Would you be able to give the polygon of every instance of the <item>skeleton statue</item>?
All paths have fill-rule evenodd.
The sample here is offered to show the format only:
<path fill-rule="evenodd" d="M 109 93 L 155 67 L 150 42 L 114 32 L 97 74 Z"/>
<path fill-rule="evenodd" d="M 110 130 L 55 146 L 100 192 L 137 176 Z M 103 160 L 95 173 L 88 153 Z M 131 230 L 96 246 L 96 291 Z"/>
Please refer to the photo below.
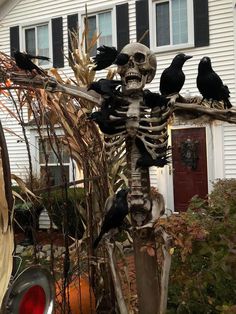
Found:
<path fill-rule="evenodd" d="M 118 72 L 121 78 L 121 91 L 116 89 L 109 95 L 103 95 L 102 103 L 94 94 L 90 94 L 86 88 L 57 81 L 55 77 L 40 75 L 30 77 L 19 72 L 15 65 L 15 60 L 0 52 L 0 90 L 8 89 L 6 82 L 10 80 L 12 85 L 8 88 L 36 89 L 41 88 L 51 95 L 56 92 L 80 99 L 84 99 L 101 107 L 94 117 L 105 137 L 105 144 L 109 162 L 115 163 L 119 159 L 126 159 L 129 173 L 129 185 L 130 189 L 128 202 L 134 228 L 133 239 L 135 256 L 137 292 L 139 299 L 140 313 L 155 313 L 160 304 L 158 294 L 160 286 L 157 270 L 156 256 L 147 254 L 140 249 L 147 244 L 156 244 L 153 230 L 145 227 L 152 226 L 155 221 L 164 211 L 164 203 L 163 196 L 159 193 L 154 192 L 150 189 L 149 170 L 150 166 L 162 167 L 168 163 L 169 152 L 167 127 L 169 119 L 173 112 L 180 114 L 180 119 L 183 112 L 189 118 L 196 120 L 201 117 L 207 121 L 220 120 L 236 124 L 236 109 L 224 110 L 220 107 L 210 107 L 201 100 L 195 98 L 185 99 L 177 95 L 172 95 L 170 100 L 158 94 L 144 89 L 146 84 L 153 80 L 156 70 L 156 59 L 154 54 L 145 46 L 139 43 L 132 43 L 125 46 L 121 52 L 123 54 L 119 60 L 113 60 L 118 66 Z M 198 143 L 187 141 L 182 149 L 182 159 L 190 167 L 196 167 L 198 157 L 197 153 Z M 163 267 L 163 278 L 168 278 L 167 267 Z M 164 234 L 163 239 L 168 248 L 168 235 Z M 166 264 L 170 263 L 170 255 L 168 251 Z M 167 292 L 166 281 L 162 280 L 162 284 Z M 108 80 L 114 88 L 117 82 Z M 115 196 L 110 199 L 111 208 Z M 55 102 L 60 98 L 56 93 Z M 119 291 L 117 299 L 121 300 Z M 110 261 L 111 266 L 115 261 Z M 122 310 L 119 312 L 126 313 L 126 311 Z M 109 254 L 112 260 L 111 250 Z M 112 52 L 113 48 L 108 50 Z M 141 228 L 145 230 L 136 230 Z"/>
<path fill-rule="evenodd" d="M 129 56 L 127 63 L 118 67 L 117 71 L 121 78 L 122 84 L 122 91 L 117 96 L 104 100 L 101 110 L 109 110 L 108 122 L 112 128 L 112 134 L 105 134 L 105 144 L 108 156 L 108 160 L 114 162 L 114 158 L 122 158 L 126 153 L 127 162 L 129 173 L 129 185 L 130 189 L 129 198 L 129 206 L 133 222 L 136 227 L 144 227 L 164 212 L 164 204 L 163 197 L 150 191 L 149 166 L 155 165 L 162 167 L 167 164 L 168 148 L 167 122 L 170 115 L 170 110 L 167 103 L 168 101 L 158 94 L 154 102 L 146 101 L 149 95 L 152 94 L 149 90 L 144 90 L 145 84 L 149 83 L 153 80 L 156 70 L 156 58 L 154 53 L 148 48 L 142 44 L 138 43 L 132 43 L 125 46 L 121 52 Z"/>

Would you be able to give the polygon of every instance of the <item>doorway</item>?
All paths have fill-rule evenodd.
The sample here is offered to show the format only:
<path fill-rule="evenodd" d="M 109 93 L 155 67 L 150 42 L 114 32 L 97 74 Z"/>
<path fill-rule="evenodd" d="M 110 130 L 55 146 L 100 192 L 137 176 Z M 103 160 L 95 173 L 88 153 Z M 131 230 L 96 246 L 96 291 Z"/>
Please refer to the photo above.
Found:
<path fill-rule="evenodd" d="M 194 195 L 197 195 L 202 198 L 205 198 L 208 193 L 207 161 L 206 148 L 206 132 L 204 127 L 197 128 L 175 129 L 171 130 L 172 146 L 173 179 L 174 199 L 174 207 L 175 211 L 186 211 L 188 207 L 189 202 Z"/>

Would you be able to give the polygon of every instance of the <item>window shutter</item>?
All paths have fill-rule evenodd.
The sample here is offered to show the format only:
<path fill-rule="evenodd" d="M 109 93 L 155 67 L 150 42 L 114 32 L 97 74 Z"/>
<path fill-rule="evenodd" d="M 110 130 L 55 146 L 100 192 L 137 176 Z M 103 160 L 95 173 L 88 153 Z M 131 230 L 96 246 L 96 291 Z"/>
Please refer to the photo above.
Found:
<path fill-rule="evenodd" d="M 10 51 L 11 57 L 14 57 L 14 50 L 20 50 L 19 32 L 19 26 L 13 26 L 15 27 L 10 27 Z"/>
<path fill-rule="evenodd" d="M 120 51 L 125 45 L 129 43 L 129 20 L 128 7 L 128 3 L 124 3 L 126 4 L 118 5 L 116 7 L 116 17 L 117 37 L 117 50 Z"/>
<path fill-rule="evenodd" d="M 140 42 L 145 45 L 149 47 L 150 46 L 149 35 L 149 13 L 148 0 L 138 0 L 140 1 L 136 1 L 136 37 L 138 42 L 147 30 L 148 30 L 148 33 L 143 38 Z"/>
<path fill-rule="evenodd" d="M 70 32 L 77 32 L 78 30 L 78 14 L 74 14 L 72 15 L 68 15 L 67 18 L 68 34 L 68 47 L 69 59 L 71 59 L 71 56 L 70 51 L 72 50 L 71 39 Z"/>
<path fill-rule="evenodd" d="M 209 45 L 209 25 L 208 4 L 208 0 L 194 0 L 194 31 L 195 47 L 198 47 L 205 46 Z"/>
<path fill-rule="evenodd" d="M 52 19 L 52 37 L 53 57 L 53 67 L 58 67 L 56 68 L 64 67 L 64 63 L 63 44 L 63 21 L 62 17 L 58 17 L 60 18 L 56 18 Z"/>

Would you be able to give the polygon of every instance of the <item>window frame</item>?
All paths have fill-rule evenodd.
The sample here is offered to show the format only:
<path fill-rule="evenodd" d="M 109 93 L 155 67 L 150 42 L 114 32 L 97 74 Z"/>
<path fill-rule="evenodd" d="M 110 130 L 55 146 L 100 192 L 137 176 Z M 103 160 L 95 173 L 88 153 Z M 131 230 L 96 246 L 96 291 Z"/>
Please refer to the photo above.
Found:
<path fill-rule="evenodd" d="M 156 4 L 159 3 L 169 2 L 173 0 L 150 0 L 149 3 L 149 20 L 151 21 L 150 26 L 150 43 L 151 47 L 154 52 L 161 52 L 177 50 L 185 49 L 194 47 L 194 19 L 193 0 L 187 0 L 187 18 L 188 30 L 187 28 L 188 34 L 188 42 L 186 43 L 176 44 L 172 44 L 160 46 L 156 46 L 157 35 L 156 30 Z M 170 11 L 170 37 L 172 41 L 172 19 L 171 15 L 172 13 Z"/>
<path fill-rule="evenodd" d="M 40 164 L 39 153 L 39 143 L 40 137 L 38 134 L 38 128 L 35 126 L 29 125 L 30 136 L 31 150 L 31 157 L 33 169 L 33 173 L 38 177 L 36 178 L 40 178 L 40 165 L 46 165 L 44 164 Z M 80 178 L 81 178 L 81 172 L 77 167 L 76 163 L 70 155 L 69 158 L 69 163 L 64 163 L 62 164 L 69 165 L 69 182 L 71 182 Z M 60 137 L 66 136 L 65 135 L 63 131 L 59 126 L 55 126 L 55 131 L 57 136 Z M 42 136 L 45 138 L 49 137 L 45 126 L 42 130 Z M 56 165 L 54 164 L 48 163 L 48 166 L 52 165 Z"/>
<path fill-rule="evenodd" d="M 53 60 L 52 38 L 52 31 L 51 20 L 46 19 L 48 20 L 46 20 L 42 20 L 32 23 L 25 23 L 20 26 L 20 35 L 21 33 L 20 40 L 20 50 L 26 52 L 26 41 L 25 30 L 39 26 L 46 25 L 47 23 L 48 27 L 48 32 L 49 50 L 49 59 L 50 59 L 48 63 L 43 65 L 38 65 L 37 59 L 35 63 L 38 67 L 39 66 L 44 69 L 48 69 L 52 66 Z M 36 50 L 36 54 L 37 56 L 37 52 Z"/>
<path fill-rule="evenodd" d="M 101 7 L 96 10 L 90 10 L 88 17 L 96 16 L 96 25 L 97 27 L 98 19 L 98 15 L 103 13 L 110 12 L 111 12 L 111 19 L 112 33 L 111 31 L 112 37 L 112 41 L 111 46 L 116 46 L 117 42 L 116 29 L 116 14 L 115 5 L 108 5 L 104 6 Z M 80 24 L 81 25 L 83 26 L 80 28 L 80 38 L 84 29 L 84 20 L 86 12 L 84 10 L 83 12 L 79 14 L 79 18 Z M 99 40 L 98 38 L 97 47 L 101 46 L 100 45 Z"/>
<path fill-rule="evenodd" d="M 41 167 L 46 167 L 46 163 L 42 163 L 40 160 L 40 141 L 41 139 L 38 135 L 37 137 L 37 142 L 38 154 L 37 158 L 38 157 L 39 175 L 40 177 L 41 175 Z M 68 162 L 64 162 L 62 161 L 63 166 L 68 167 L 68 178 L 69 182 L 71 180 L 70 176 L 71 168 L 71 157 L 68 153 Z M 47 165 L 49 167 L 61 167 L 59 160 L 58 162 L 48 162 Z M 56 136 L 59 138 L 61 138 L 66 137 L 62 134 Z M 44 136 L 44 138 L 46 141 L 49 137 L 48 136 Z M 52 149 L 52 154 L 54 154 L 54 153 Z M 60 182 L 59 184 L 61 184 Z"/>

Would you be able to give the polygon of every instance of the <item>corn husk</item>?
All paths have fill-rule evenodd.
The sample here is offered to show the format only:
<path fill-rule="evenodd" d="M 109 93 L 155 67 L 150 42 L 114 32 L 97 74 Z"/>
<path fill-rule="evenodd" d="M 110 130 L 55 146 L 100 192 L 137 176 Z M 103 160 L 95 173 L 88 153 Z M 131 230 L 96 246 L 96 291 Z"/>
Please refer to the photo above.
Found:
<path fill-rule="evenodd" d="M 0 259 L 0 308 L 10 280 L 13 264 L 13 257 L 14 243 L 13 230 L 9 225 L 6 231 L 7 232 L 0 232 L 0 246 L 1 250 Z"/>

